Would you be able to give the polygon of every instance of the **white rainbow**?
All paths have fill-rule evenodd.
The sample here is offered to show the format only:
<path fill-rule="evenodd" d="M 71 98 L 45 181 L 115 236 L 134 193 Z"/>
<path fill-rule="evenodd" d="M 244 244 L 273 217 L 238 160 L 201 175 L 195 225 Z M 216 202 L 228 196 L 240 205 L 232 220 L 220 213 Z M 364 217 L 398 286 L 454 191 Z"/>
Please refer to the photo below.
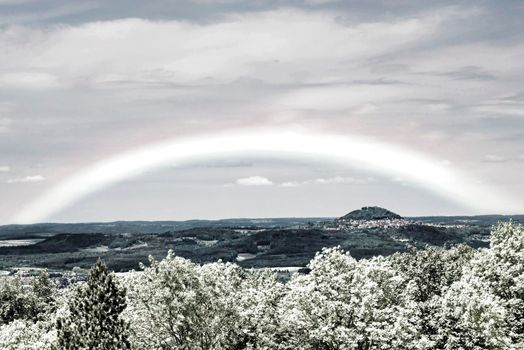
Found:
<path fill-rule="evenodd" d="M 523 208 L 522 204 L 509 196 L 477 183 L 462 173 L 426 156 L 394 145 L 381 143 L 357 136 L 323 135 L 306 132 L 285 132 L 265 129 L 254 131 L 242 131 L 213 135 L 196 136 L 183 139 L 179 138 L 134 149 L 100 162 L 67 179 L 38 198 L 14 217 L 12 221 L 18 223 L 27 223 L 42 222 L 86 196 L 119 182 L 166 166 L 180 165 L 189 162 L 235 156 L 264 156 L 294 159 L 303 158 L 348 164 L 379 173 L 402 178 L 433 193 L 451 200 L 475 212 L 506 212 Z"/>

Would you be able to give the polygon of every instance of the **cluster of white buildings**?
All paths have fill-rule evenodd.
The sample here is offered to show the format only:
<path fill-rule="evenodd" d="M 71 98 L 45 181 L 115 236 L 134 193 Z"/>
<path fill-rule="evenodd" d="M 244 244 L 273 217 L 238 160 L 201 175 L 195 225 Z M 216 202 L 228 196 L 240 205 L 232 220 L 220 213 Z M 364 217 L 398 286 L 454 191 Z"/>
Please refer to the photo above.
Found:
<path fill-rule="evenodd" d="M 409 225 L 414 223 L 413 221 L 404 219 L 390 219 L 368 220 L 352 220 L 354 219 L 347 220 L 343 219 L 335 220 L 335 225 L 337 225 L 339 229 L 355 229 L 378 228 L 397 228 Z"/>
<path fill-rule="evenodd" d="M 462 228 L 467 226 L 465 225 L 448 225 L 416 221 L 407 219 L 388 219 L 370 220 L 339 219 L 332 222 L 323 222 L 320 227 L 328 231 L 338 231 L 352 229 L 364 229 L 381 228 L 386 229 L 395 228 L 399 228 L 410 225 L 420 225 L 445 228 Z"/>

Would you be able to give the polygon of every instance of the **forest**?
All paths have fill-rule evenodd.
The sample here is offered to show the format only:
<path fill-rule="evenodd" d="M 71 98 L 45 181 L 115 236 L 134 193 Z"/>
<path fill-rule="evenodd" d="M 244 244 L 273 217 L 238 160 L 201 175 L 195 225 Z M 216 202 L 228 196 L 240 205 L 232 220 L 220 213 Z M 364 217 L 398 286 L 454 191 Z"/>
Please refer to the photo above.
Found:
<path fill-rule="evenodd" d="M 151 258 L 136 271 L 114 274 L 100 260 L 91 268 L 87 281 L 59 287 L 44 269 L 38 277 L 6 276 L 0 278 L 0 350 L 65 350 L 146 349 L 151 350 L 302 349 L 306 350 L 367 349 L 465 349 L 524 349 L 524 226 L 511 222 L 495 224 L 491 232 L 489 248 L 474 248 L 461 244 L 446 248 L 429 246 L 388 255 L 357 260 L 340 247 L 326 248 L 316 254 L 303 273 L 296 273 L 287 281 L 282 280 L 272 271 L 265 269 L 245 269 L 232 262 L 196 263 L 169 252 L 162 261 Z"/>

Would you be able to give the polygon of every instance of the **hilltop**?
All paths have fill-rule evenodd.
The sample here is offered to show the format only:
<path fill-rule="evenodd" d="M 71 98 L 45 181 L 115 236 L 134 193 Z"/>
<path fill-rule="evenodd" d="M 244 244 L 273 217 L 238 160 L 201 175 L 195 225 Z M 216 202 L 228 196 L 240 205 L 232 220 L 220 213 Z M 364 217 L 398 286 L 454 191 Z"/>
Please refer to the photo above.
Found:
<path fill-rule="evenodd" d="M 360 209 L 352 211 L 349 213 L 341 217 L 340 220 L 373 220 L 394 219 L 402 219 L 402 217 L 395 213 L 384 208 L 379 207 L 375 206 L 371 206 L 369 207 L 364 207 Z"/>

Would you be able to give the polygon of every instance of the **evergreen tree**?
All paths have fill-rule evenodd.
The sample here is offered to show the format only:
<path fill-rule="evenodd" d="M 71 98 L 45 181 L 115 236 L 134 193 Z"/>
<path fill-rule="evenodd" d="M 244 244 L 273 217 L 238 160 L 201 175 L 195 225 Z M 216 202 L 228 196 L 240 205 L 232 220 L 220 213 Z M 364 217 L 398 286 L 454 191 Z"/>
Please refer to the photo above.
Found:
<path fill-rule="evenodd" d="M 91 270 L 90 269 L 87 285 L 79 287 L 74 298 L 69 303 L 69 315 L 57 320 L 57 350 L 109 350 L 130 349 L 130 344 L 128 340 L 128 324 L 120 318 L 121 312 L 126 308 L 125 295 L 125 290 L 119 287 L 115 281 L 114 276 L 99 259 Z"/>

